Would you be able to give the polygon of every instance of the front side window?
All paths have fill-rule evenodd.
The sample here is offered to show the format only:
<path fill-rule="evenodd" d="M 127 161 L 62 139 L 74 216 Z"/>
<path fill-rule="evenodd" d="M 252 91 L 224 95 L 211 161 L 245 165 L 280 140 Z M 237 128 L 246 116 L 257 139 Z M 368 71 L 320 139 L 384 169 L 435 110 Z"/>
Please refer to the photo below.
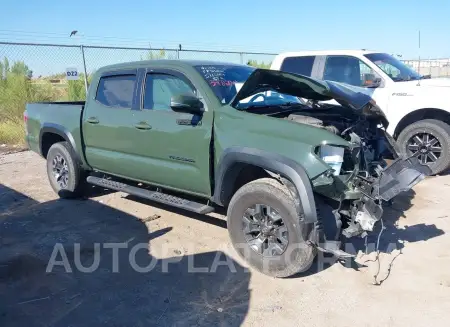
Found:
<path fill-rule="evenodd" d="M 422 78 L 422 76 L 411 68 L 399 60 L 392 56 L 384 53 L 373 53 L 369 54 L 364 55 L 376 65 L 394 81 L 397 82 L 412 80 L 417 80 Z"/>
<path fill-rule="evenodd" d="M 171 110 L 170 103 L 172 97 L 183 94 L 191 94 L 195 95 L 196 91 L 192 85 L 179 77 L 167 74 L 147 74 L 145 83 L 144 102 L 143 109 L 164 110 Z"/>
<path fill-rule="evenodd" d="M 376 81 L 380 79 L 379 75 L 370 67 L 358 58 L 349 56 L 328 56 L 326 61 L 323 79 L 361 87 L 371 87 Z"/>
<path fill-rule="evenodd" d="M 99 83 L 97 90 L 96 99 L 99 102 L 104 105 L 112 107 L 125 108 L 131 108 L 132 106 L 133 97 L 136 80 L 136 75 L 115 75 L 113 76 L 109 76 L 101 77 Z"/>
<path fill-rule="evenodd" d="M 280 70 L 291 73 L 298 74 L 310 77 L 312 72 L 313 66 L 315 60 L 315 56 L 302 56 L 298 57 L 288 57 L 284 59 L 282 64 Z"/>

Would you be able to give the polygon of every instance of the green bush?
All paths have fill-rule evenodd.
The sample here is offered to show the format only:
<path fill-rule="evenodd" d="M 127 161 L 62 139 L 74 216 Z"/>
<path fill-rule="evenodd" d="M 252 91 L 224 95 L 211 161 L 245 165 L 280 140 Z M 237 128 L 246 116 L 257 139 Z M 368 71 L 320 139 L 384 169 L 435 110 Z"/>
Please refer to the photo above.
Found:
<path fill-rule="evenodd" d="M 25 109 L 26 103 L 44 101 L 54 101 L 56 95 L 53 89 L 49 83 L 36 84 L 31 81 L 28 76 L 11 72 L 6 72 L 0 80 L 0 143 L 17 144 L 23 142 L 23 113 Z"/>
<path fill-rule="evenodd" d="M 24 127 L 22 122 L 17 123 L 13 123 L 8 121 L 4 122 L 0 122 L 0 144 L 18 145 L 22 145 L 24 143 L 25 133 Z"/>
<path fill-rule="evenodd" d="M 33 73 L 25 63 L 21 61 L 16 61 L 11 64 L 6 57 L 0 63 L 0 144 L 19 144 L 23 142 L 24 137 L 23 114 L 27 103 L 33 102 L 54 101 L 81 101 L 86 99 L 85 83 L 83 74 L 79 75 L 79 80 L 69 81 L 60 84 L 52 85 L 48 78 L 32 79 Z M 50 79 L 63 79 L 66 75 L 63 73 L 49 76 Z M 90 82 L 90 76 L 87 81 Z"/>
<path fill-rule="evenodd" d="M 247 65 L 252 66 L 257 68 L 270 69 L 271 63 L 272 62 L 267 63 L 263 62 L 264 61 L 259 62 L 256 60 L 250 59 L 249 61 L 248 59 Z"/>
<path fill-rule="evenodd" d="M 84 77 L 82 76 L 81 75 L 79 80 L 72 80 L 68 81 L 68 100 L 71 101 L 82 101 L 86 99 L 86 94 L 84 81 Z"/>
<path fill-rule="evenodd" d="M 68 100 L 71 101 L 82 101 L 86 100 L 86 91 L 84 79 L 85 74 L 80 74 L 78 80 L 72 80 L 68 81 Z M 92 74 L 88 76 L 88 83 L 90 84 L 92 75 L 94 74 Z"/>

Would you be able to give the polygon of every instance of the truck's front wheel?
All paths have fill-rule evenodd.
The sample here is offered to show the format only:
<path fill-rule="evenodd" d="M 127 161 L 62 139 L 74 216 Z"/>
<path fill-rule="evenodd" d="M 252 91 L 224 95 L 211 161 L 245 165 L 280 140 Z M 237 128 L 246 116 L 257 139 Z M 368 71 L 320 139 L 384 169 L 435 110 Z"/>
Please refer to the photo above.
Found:
<path fill-rule="evenodd" d="M 62 198 L 73 198 L 81 195 L 85 184 L 83 177 L 83 172 L 76 162 L 73 150 L 67 142 L 60 142 L 52 145 L 49 150 L 47 156 L 47 173 L 51 187 Z"/>
<path fill-rule="evenodd" d="M 431 119 L 425 119 L 412 124 L 406 127 L 399 135 L 397 141 L 404 155 L 409 156 L 413 155 L 417 156 L 421 164 L 429 166 L 433 174 L 438 174 L 446 170 L 450 167 L 450 126 L 442 121 Z"/>
<path fill-rule="evenodd" d="M 265 274 L 275 277 L 286 277 L 309 269 L 315 256 L 315 249 L 306 242 L 312 235 L 314 229 L 312 224 L 306 224 L 300 221 L 293 197 L 287 188 L 275 179 L 263 178 L 251 182 L 241 187 L 234 195 L 229 205 L 227 214 L 229 235 L 235 249 L 251 266 Z"/>

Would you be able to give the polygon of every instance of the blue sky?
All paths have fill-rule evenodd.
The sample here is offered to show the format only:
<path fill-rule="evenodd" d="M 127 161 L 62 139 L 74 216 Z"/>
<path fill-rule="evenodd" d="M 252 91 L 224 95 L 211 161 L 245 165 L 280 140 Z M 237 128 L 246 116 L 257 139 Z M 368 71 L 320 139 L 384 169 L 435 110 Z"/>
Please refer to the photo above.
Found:
<path fill-rule="evenodd" d="M 5 0 L 2 4 L 2 13 L 0 21 L 0 40 L 12 39 L 25 41 L 38 40 L 59 43 L 72 43 L 76 42 L 143 45 L 150 43 L 155 46 L 168 46 L 180 43 L 187 47 L 262 50 L 273 52 L 292 50 L 338 48 L 368 48 L 401 54 L 405 57 L 418 57 L 418 30 L 421 30 L 422 41 L 421 52 L 424 57 L 437 57 L 450 56 L 449 25 L 450 1 L 442 0 L 419 1 L 415 0 L 339 1 L 335 0 L 307 1 L 296 0 L 268 1 L 229 0 L 225 1 L 176 0 L 158 1 L 153 0 L 141 1 L 130 0 L 124 1 L 78 0 L 74 1 L 26 0 L 19 1 Z M 73 29 L 79 30 L 80 36 L 74 41 L 66 37 Z"/>
<path fill-rule="evenodd" d="M 182 44 L 183 48 L 192 48 L 276 52 L 312 49 L 351 49 L 368 48 L 402 55 L 404 59 L 418 58 L 418 31 L 421 30 L 421 58 L 450 57 L 449 26 L 450 0 L 419 1 L 415 0 L 340 1 L 336 0 L 306 1 L 297 0 L 267 1 L 229 0 L 225 1 L 175 0 L 158 1 L 152 0 L 143 1 L 131 0 L 124 1 L 78 0 L 74 1 L 26 0 L 19 1 L 3 0 L 0 24 L 0 41 L 37 42 L 76 44 L 97 44 L 163 47 L 167 48 Z M 79 30 L 78 35 L 70 40 L 68 36 L 71 30 Z"/>

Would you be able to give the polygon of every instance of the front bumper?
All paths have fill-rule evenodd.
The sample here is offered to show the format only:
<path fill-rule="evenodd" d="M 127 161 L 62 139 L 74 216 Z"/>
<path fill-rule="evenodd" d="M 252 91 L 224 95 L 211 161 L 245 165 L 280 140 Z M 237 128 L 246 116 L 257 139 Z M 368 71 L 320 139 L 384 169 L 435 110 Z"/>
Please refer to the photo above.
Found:
<path fill-rule="evenodd" d="M 429 167 L 421 165 L 416 157 L 412 157 L 405 159 L 398 159 L 386 168 L 380 172 L 379 177 L 374 180 L 370 181 L 360 176 L 355 178 L 359 184 L 357 187 L 363 195 L 354 208 L 351 215 L 351 222 L 348 228 L 343 232 L 345 236 L 349 237 L 362 234 L 366 231 L 372 231 L 375 223 L 381 219 L 383 212 L 382 201 L 389 201 L 402 192 L 408 191 L 432 172 Z"/>
<path fill-rule="evenodd" d="M 401 192 L 407 191 L 413 187 L 427 176 L 431 175 L 431 169 L 427 166 L 420 164 L 417 157 L 411 157 L 406 159 L 398 159 L 385 169 L 374 185 L 373 194 L 385 201 L 389 201 L 390 200 Z"/>
<path fill-rule="evenodd" d="M 360 176 L 356 176 L 355 179 L 354 184 L 364 195 L 373 200 L 380 200 L 389 201 L 400 193 L 409 190 L 422 180 L 427 176 L 431 175 L 431 169 L 427 166 L 421 165 L 416 157 L 411 157 L 406 159 L 398 159 L 393 162 L 388 167 L 381 171 L 379 177 L 373 180 L 369 180 Z"/>

